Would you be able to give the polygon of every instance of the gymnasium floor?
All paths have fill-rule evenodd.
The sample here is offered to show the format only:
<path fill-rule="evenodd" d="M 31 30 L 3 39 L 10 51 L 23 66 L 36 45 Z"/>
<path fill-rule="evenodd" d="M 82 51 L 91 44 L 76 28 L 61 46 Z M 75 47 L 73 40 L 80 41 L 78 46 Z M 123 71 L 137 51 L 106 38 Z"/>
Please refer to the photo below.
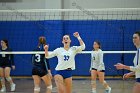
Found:
<path fill-rule="evenodd" d="M 131 93 L 134 82 L 135 82 L 134 79 L 128 80 L 122 81 L 124 80 L 119 79 L 113 80 L 115 79 L 109 79 L 107 80 L 106 80 L 110 85 L 112 88 L 112 93 Z M 27 78 L 29 79 L 21 78 L 23 79 L 19 78 L 21 79 L 14 79 L 14 81 L 17 85 L 16 87 L 16 91 L 14 92 L 8 92 L 11 89 L 7 88 L 7 92 L 6 93 L 33 93 L 33 82 L 32 78 Z M 87 79 L 73 79 L 73 93 L 91 93 L 90 83 L 90 79 L 89 78 Z M 97 93 L 104 93 L 104 89 L 101 84 L 97 81 Z M 39 93 L 45 93 L 45 86 L 43 82 L 42 81 L 41 88 L 41 92 Z M 53 92 L 51 93 L 57 93 L 56 91 L 56 87 L 53 79 Z M 7 82 L 6 86 L 8 87 L 9 85 Z"/>

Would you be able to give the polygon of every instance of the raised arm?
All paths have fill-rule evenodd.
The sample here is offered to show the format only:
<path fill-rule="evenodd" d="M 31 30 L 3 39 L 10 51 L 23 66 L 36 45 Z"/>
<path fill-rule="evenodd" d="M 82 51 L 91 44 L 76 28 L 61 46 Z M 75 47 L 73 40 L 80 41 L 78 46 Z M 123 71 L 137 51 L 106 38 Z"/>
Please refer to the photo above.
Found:
<path fill-rule="evenodd" d="M 45 54 L 46 59 L 47 58 L 51 58 L 57 56 L 57 49 L 50 53 L 48 51 L 49 46 L 47 45 L 44 46 Z"/>
<path fill-rule="evenodd" d="M 73 35 L 77 38 L 80 44 L 80 45 L 77 49 L 78 53 L 79 52 L 85 49 L 85 44 L 80 36 L 78 32 L 75 32 Z"/>
<path fill-rule="evenodd" d="M 47 45 L 44 46 L 45 54 L 46 59 L 49 55 L 48 50 L 49 46 Z"/>
<path fill-rule="evenodd" d="M 80 46 L 84 45 L 84 43 L 78 32 L 75 32 L 73 35 L 77 38 L 80 44 Z"/>

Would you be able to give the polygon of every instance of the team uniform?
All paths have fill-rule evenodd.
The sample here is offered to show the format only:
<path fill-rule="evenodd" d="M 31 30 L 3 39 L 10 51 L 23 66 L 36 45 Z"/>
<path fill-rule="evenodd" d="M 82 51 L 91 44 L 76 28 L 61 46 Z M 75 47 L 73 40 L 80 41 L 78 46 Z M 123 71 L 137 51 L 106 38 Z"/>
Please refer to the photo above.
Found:
<path fill-rule="evenodd" d="M 67 78 L 72 77 L 72 70 L 75 70 L 75 55 L 79 52 L 80 52 L 85 49 L 85 44 L 84 44 L 80 46 L 74 46 L 69 48 L 69 50 L 66 50 L 62 47 L 55 49 L 53 52 L 49 53 L 48 57 L 46 58 L 51 58 L 57 56 L 58 60 L 58 63 L 55 69 L 56 70 L 55 75 L 60 74 L 58 75 L 62 75 L 64 79 Z"/>
<path fill-rule="evenodd" d="M 135 66 L 130 66 L 130 70 L 134 72 L 135 72 L 136 79 L 137 80 L 135 81 L 140 83 L 140 49 L 138 49 L 133 61 L 134 65 Z"/>
<path fill-rule="evenodd" d="M 0 54 L 0 66 L 1 68 L 10 67 L 13 65 L 15 65 L 14 62 L 14 58 L 12 54 Z M 2 50 L 2 47 L 0 50 L 2 52 L 8 52 L 13 51 L 9 48 L 5 49 L 7 50 Z"/>
<path fill-rule="evenodd" d="M 32 75 L 37 75 L 41 77 L 46 76 L 44 75 L 48 74 L 48 70 L 50 70 L 49 60 L 45 58 L 45 55 L 43 54 L 34 54 L 32 57 L 33 68 L 32 71 Z M 38 48 L 34 51 L 45 51 L 42 49 Z"/>
<path fill-rule="evenodd" d="M 103 72 L 105 71 L 105 68 L 103 60 L 103 53 L 101 49 L 97 50 L 99 51 L 92 51 L 91 56 L 91 65 L 90 70 L 95 70 Z"/>

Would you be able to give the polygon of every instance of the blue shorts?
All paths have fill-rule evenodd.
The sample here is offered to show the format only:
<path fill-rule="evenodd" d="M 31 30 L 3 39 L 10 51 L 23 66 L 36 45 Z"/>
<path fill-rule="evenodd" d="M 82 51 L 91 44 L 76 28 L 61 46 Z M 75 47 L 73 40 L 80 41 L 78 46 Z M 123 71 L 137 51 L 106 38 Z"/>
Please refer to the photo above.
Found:
<path fill-rule="evenodd" d="M 140 78 L 136 78 L 136 82 L 140 83 Z"/>
<path fill-rule="evenodd" d="M 64 79 L 72 77 L 72 70 L 59 70 L 55 71 L 55 74 L 53 75 L 61 75 Z"/>

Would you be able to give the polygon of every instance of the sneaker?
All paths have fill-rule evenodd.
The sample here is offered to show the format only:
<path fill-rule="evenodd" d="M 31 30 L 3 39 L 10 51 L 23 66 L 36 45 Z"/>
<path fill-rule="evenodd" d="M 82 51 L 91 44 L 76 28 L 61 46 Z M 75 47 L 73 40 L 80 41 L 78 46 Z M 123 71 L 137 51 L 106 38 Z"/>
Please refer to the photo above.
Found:
<path fill-rule="evenodd" d="M 105 93 L 111 93 L 111 87 L 109 87 L 109 88 L 105 90 Z"/>
<path fill-rule="evenodd" d="M 96 93 L 96 91 L 92 91 L 91 93 Z"/>
<path fill-rule="evenodd" d="M 96 93 L 96 89 L 92 89 L 92 92 L 90 93 Z"/>
<path fill-rule="evenodd" d="M 11 91 L 15 91 L 16 84 L 11 84 Z"/>
<path fill-rule="evenodd" d="M 2 92 L 6 92 L 6 87 L 2 87 L 0 91 Z"/>

